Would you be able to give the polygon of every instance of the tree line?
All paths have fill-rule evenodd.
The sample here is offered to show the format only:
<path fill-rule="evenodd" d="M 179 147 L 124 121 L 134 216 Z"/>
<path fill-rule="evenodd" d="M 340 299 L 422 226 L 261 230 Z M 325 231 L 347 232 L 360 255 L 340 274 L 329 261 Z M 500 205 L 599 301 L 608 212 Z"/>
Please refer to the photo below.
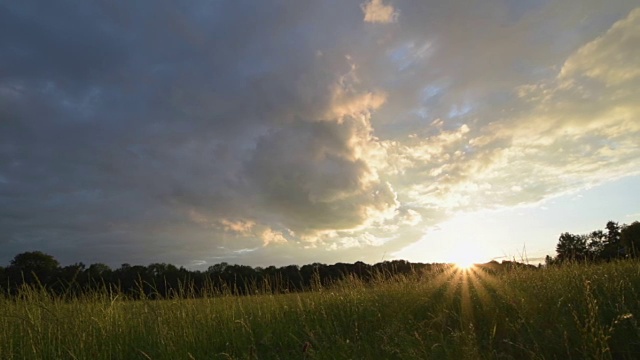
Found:
<path fill-rule="evenodd" d="M 640 256 L 640 222 L 636 221 L 630 224 L 624 224 L 620 225 L 618 222 L 608 221 L 603 230 L 597 230 L 584 234 L 573 234 L 566 232 L 560 235 L 556 248 L 556 257 L 546 256 L 546 264 L 551 265 L 570 261 L 587 262 L 609 261 L 617 259 L 621 259 L 636 258 Z"/>
<path fill-rule="evenodd" d="M 7 267 L 0 267 L 0 290 L 7 295 L 16 295 L 23 286 L 42 287 L 55 294 L 73 296 L 94 291 L 107 291 L 136 298 L 168 298 L 176 296 L 191 296 L 195 297 L 220 294 L 243 295 L 254 293 L 281 293 L 311 290 L 329 286 L 348 277 L 352 277 L 367 282 L 379 277 L 437 270 L 443 268 L 444 264 L 432 264 L 412 263 L 402 260 L 386 261 L 373 265 L 360 262 L 352 263 L 338 263 L 331 265 L 316 263 L 302 266 L 292 265 L 280 267 L 271 266 L 263 268 L 232 264 L 224 262 L 210 266 L 206 271 L 192 270 L 165 263 L 153 263 L 147 266 L 123 264 L 115 270 L 103 263 L 97 263 L 87 266 L 81 262 L 62 267 L 52 255 L 37 251 L 31 251 L 16 255 Z"/>
<path fill-rule="evenodd" d="M 328 264 L 316 263 L 302 266 L 292 265 L 280 267 L 254 267 L 232 264 L 224 262 L 210 266 L 204 271 L 188 269 L 165 263 L 153 263 L 147 266 L 123 264 L 115 270 L 103 263 L 97 263 L 87 266 L 81 262 L 62 267 L 52 255 L 37 251 L 31 251 L 16 255 L 7 267 L 0 267 L 0 293 L 10 296 L 20 294 L 20 290 L 26 286 L 43 288 L 53 294 L 72 297 L 93 292 L 108 292 L 134 298 L 150 298 L 195 297 L 223 295 L 245 295 L 257 293 L 279 293 L 298 292 L 326 288 L 348 278 L 366 283 L 398 276 L 416 275 L 429 276 L 450 268 L 452 264 L 437 264 L 413 263 L 403 260 L 386 261 L 371 265 L 361 262 Z M 493 261 L 482 266 L 485 271 L 493 272 L 508 268 L 524 266 L 534 267 L 514 262 L 504 261 L 500 264 Z"/>

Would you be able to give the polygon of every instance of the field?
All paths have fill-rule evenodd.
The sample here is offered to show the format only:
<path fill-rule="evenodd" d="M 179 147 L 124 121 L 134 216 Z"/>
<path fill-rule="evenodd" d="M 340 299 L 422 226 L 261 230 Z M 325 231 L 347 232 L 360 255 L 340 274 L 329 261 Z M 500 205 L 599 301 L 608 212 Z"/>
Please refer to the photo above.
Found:
<path fill-rule="evenodd" d="M 640 357 L 640 263 L 631 261 L 594 265 L 575 264 L 545 269 L 516 269 L 494 272 L 477 268 L 467 271 L 446 267 L 436 274 L 381 279 L 371 284 L 365 284 L 355 279 L 346 280 L 336 286 L 305 293 L 260 295 L 239 297 L 221 296 L 132 301 L 107 291 L 71 300 L 52 297 L 39 290 L 25 289 L 19 298 L 0 297 L 0 359 L 556 359 L 631 359 Z"/>

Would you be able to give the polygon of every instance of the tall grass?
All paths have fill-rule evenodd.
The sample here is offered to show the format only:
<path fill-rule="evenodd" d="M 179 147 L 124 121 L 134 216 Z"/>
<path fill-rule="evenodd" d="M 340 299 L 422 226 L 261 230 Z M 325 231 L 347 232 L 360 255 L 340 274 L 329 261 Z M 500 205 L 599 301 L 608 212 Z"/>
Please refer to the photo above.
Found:
<path fill-rule="evenodd" d="M 51 296 L 43 289 L 23 288 L 18 298 L 0 297 L 0 359 L 556 359 L 634 359 L 640 357 L 640 263 L 628 261 L 597 265 L 574 264 L 546 269 L 517 269 L 494 272 L 477 268 L 468 272 L 447 268 L 428 276 L 381 277 L 371 285 L 352 278 L 329 288 L 318 287 L 312 292 L 289 294 L 270 294 L 236 297 L 222 295 L 193 298 L 187 292 L 171 299 L 130 301 L 115 293 L 104 291 L 71 299 Z"/>

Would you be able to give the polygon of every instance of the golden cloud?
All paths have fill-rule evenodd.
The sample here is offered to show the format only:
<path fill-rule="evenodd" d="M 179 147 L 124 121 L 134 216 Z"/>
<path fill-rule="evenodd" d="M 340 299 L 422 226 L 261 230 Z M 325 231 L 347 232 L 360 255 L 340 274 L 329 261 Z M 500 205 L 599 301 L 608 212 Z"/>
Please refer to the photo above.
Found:
<path fill-rule="evenodd" d="M 382 0 L 370 0 L 372 1 L 361 4 L 361 7 L 364 14 L 364 21 L 372 23 L 391 23 L 396 22 L 399 15 L 399 11 L 395 10 L 393 6 L 383 4 Z"/>

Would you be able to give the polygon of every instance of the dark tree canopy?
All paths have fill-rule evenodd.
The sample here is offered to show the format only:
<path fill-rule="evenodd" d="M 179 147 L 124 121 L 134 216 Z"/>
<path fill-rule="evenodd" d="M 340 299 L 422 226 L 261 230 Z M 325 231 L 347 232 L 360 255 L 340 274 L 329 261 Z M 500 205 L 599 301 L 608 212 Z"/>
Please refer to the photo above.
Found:
<path fill-rule="evenodd" d="M 620 232 L 620 241 L 626 250 L 630 257 L 638 257 L 640 254 L 640 222 L 636 221 L 622 228 Z"/>
<path fill-rule="evenodd" d="M 50 271 L 57 268 L 60 264 L 53 256 L 46 254 L 40 251 L 35 251 L 31 252 L 27 252 L 16 255 L 12 261 L 11 259 L 10 265 L 11 267 L 25 271 L 33 271 L 46 270 Z"/>
<path fill-rule="evenodd" d="M 558 243 L 556 247 L 556 251 L 558 255 L 559 260 L 563 261 L 568 260 L 576 260 L 578 261 L 586 259 L 587 255 L 587 240 L 585 236 L 581 235 L 576 235 L 565 232 L 560 235 Z"/>
<path fill-rule="evenodd" d="M 31 252 L 26 252 L 16 255 L 10 263 L 9 272 L 14 276 L 22 276 L 26 279 L 31 281 L 38 279 L 45 282 L 60 266 L 59 262 L 52 256 L 39 251 L 33 251 Z"/>
<path fill-rule="evenodd" d="M 581 235 L 568 233 L 562 233 L 559 238 L 556 248 L 557 258 L 547 258 L 545 262 L 549 265 L 559 263 L 566 261 L 610 261 L 615 259 L 634 258 L 640 256 L 640 222 L 636 221 L 629 225 L 625 224 L 621 225 L 617 222 L 612 221 L 608 221 L 605 226 L 605 230 L 596 230 L 589 233 Z"/>

